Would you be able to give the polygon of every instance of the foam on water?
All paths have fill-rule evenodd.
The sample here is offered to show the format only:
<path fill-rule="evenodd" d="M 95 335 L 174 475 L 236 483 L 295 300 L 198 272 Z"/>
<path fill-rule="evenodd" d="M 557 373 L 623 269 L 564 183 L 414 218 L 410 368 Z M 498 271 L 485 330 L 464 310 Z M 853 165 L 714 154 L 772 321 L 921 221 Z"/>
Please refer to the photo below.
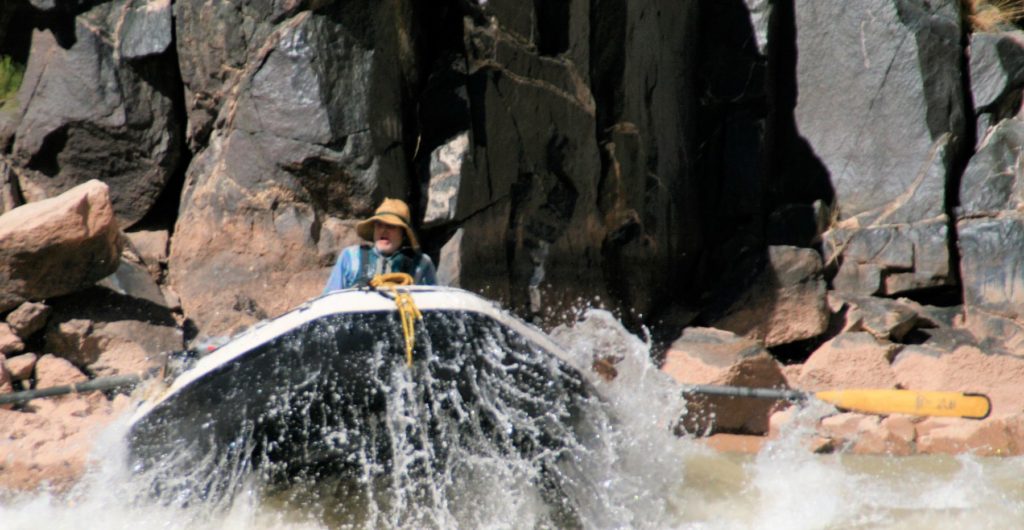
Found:
<path fill-rule="evenodd" d="M 470 407 L 449 395 L 443 412 L 421 393 L 432 387 L 425 374 L 396 369 L 387 379 L 389 412 L 382 426 L 393 450 L 395 463 L 389 475 L 371 472 L 347 480 L 326 480 L 290 489 L 268 489 L 252 478 L 241 478 L 226 503 L 180 505 L 157 501 L 146 495 L 148 480 L 129 469 L 125 439 L 126 418 L 108 427 L 96 445 L 87 475 L 67 494 L 36 492 L 0 498 L 0 529 L 105 529 L 380 528 L 540 528 L 577 525 L 587 528 L 788 529 L 851 528 L 1011 528 L 1024 520 L 1024 459 L 931 456 L 905 458 L 810 454 L 804 443 L 817 418 L 832 411 L 821 404 L 801 410 L 782 436 L 754 456 L 718 454 L 693 439 L 673 436 L 670 427 L 686 408 L 674 383 L 649 362 L 649 343 L 628 333 L 608 312 L 592 310 L 574 325 L 557 328 L 551 335 L 572 354 L 580 367 L 589 366 L 594 356 L 620 358 L 616 380 L 592 380 L 603 399 L 586 416 L 589 422 L 571 445 L 554 454 L 543 451 L 512 459 L 503 446 L 477 443 L 436 447 L 422 438 L 425 421 L 449 414 L 477 414 L 485 410 L 507 428 L 529 431 L 533 426 L 501 402 L 484 400 Z M 571 517 L 560 519 L 544 480 L 553 481 L 556 493 L 570 499 Z M 457 436 L 459 422 L 437 424 Z M 480 385 L 499 385 L 499 377 L 481 380 Z M 482 388 L 481 395 L 489 395 L 495 388 Z"/>

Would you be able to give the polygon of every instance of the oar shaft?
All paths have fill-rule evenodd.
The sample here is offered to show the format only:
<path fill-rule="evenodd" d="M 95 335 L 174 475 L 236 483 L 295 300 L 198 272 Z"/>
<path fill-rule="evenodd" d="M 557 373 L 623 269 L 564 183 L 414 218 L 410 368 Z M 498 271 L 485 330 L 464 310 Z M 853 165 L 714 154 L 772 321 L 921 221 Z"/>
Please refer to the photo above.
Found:
<path fill-rule="evenodd" d="M 141 376 L 133 374 L 125 374 L 94 379 L 86 382 L 9 393 L 0 395 L 0 405 L 26 402 L 38 398 L 100 390 L 107 390 L 136 384 L 141 381 Z"/>
<path fill-rule="evenodd" d="M 809 394 L 801 391 L 788 389 L 786 390 L 759 388 L 729 386 L 696 384 L 698 385 L 683 385 L 682 394 L 700 394 L 740 398 L 750 398 L 776 400 L 797 401 L 802 401 L 808 399 Z"/>

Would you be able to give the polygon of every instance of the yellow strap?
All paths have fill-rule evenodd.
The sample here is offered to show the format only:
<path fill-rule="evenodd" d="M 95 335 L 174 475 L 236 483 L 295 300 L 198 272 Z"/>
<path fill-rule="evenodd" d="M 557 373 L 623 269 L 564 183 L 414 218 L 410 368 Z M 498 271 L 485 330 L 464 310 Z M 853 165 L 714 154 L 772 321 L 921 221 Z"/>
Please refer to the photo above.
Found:
<path fill-rule="evenodd" d="M 412 354 L 415 341 L 415 320 L 422 320 L 422 315 L 416 306 L 412 297 L 408 292 L 398 290 L 399 286 L 413 285 L 413 278 L 407 273 L 390 273 L 376 276 L 369 282 L 372 288 L 389 287 L 394 295 L 397 308 L 400 314 L 405 342 L 407 366 L 411 366 L 413 361 Z"/>

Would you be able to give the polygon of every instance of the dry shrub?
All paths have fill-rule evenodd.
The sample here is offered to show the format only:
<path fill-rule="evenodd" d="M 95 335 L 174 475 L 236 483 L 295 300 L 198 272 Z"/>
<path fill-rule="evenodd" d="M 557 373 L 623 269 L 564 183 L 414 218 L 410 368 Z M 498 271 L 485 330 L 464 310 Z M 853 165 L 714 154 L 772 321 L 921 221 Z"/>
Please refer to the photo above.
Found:
<path fill-rule="evenodd" d="M 962 0 L 964 5 L 964 12 L 972 31 L 981 32 L 999 31 L 1013 26 L 1024 19 L 1024 0 Z"/>

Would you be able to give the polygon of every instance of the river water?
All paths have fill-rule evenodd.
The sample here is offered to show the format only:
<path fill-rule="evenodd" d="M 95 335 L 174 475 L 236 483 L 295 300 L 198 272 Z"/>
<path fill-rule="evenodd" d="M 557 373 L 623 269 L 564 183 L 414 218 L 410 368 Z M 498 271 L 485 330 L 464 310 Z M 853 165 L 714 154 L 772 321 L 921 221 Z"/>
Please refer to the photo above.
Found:
<path fill-rule="evenodd" d="M 0 529 L 119 529 L 528 528 L 848 529 L 999 529 L 1024 527 L 1024 459 L 963 456 L 896 457 L 810 454 L 802 441 L 817 417 L 831 411 L 820 403 L 802 410 L 787 432 L 754 455 L 719 454 L 695 440 L 671 436 L 669 426 L 686 408 L 668 379 L 647 363 L 648 344 L 625 331 L 607 312 L 591 311 L 578 324 L 553 330 L 552 336 L 585 363 L 594 352 L 623 357 L 615 382 L 594 381 L 603 395 L 602 407 L 591 414 L 585 441 L 568 449 L 544 471 L 555 478 L 548 482 L 538 473 L 537 456 L 518 458 L 485 450 L 455 454 L 439 474 L 328 480 L 287 488 L 268 488 L 251 479 L 238 485 L 235 495 L 218 503 L 196 503 L 182 506 L 156 500 L 141 494 L 148 486 L 128 468 L 124 438 L 126 419 L 113 424 L 97 441 L 92 469 L 72 491 L 61 494 L 38 492 L 0 498 Z M 542 485 L 554 481 L 558 500 Z"/>

